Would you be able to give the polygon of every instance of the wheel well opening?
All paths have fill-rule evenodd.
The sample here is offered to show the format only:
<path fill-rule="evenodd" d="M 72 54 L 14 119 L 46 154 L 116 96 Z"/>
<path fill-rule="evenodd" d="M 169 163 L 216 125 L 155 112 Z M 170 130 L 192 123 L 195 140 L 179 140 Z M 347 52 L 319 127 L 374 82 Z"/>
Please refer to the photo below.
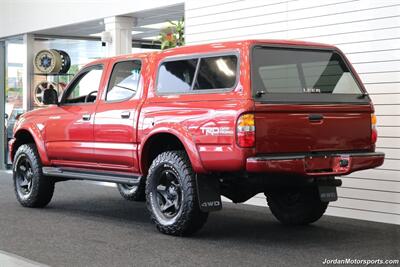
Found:
<path fill-rule="evenodd" d="M 147 175 L 148 169 L 155 158 L 160 154 L 166 151 L 175 150 L 185 150 L 184 146 L 180 140 L 174 135 L 166 133 L 161 133 L 153 136 L 146 142 L 145 146 L 142 151 L 141 164 L 141 168 L 144 175 Z"/>
<path fill-rule="evenodd" d="M 12 152 L 10 156 L 12 161 L 14 160 L 14 157 L 16 152 L 21 145 L 31 143 L 35 143 L 33 136 L 28 132 L 30 131 L 23 130 L 19 130 L 15 135 L 15 143 L 14 141 Z"/>

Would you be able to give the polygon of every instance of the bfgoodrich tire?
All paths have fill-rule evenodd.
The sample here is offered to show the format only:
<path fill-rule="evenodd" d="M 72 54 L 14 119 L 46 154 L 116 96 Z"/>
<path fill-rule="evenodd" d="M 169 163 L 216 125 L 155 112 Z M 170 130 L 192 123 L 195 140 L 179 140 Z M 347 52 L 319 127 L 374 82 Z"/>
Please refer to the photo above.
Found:
<path fill-rule="evenodd" d="M 147 207 L 151 215 L 151 219 L 155 224 L 159 231 L 166 234 L 180 236 L 185 236 L 193 234 L 203 226 L 207 219 L 208 213 L 202 212 L 199 207 L 196 186 L 195 176 L 189 160 L 185 152 L 181 151 L 169 151 L 158 155 L 149 168 L 146 185 L 146 197 Z"/>
<path fill-rule="evenodd" d="M 51 178 L 43 176 L 41 162 L 35 144 L 24 144 L 19 147 L 16 153 L 13 164 L 13 175 L 14 189 L 18 202 L 25 207 L 37 208 L 44 207 L 51 201 L 54 191 L 54 183 L 50 180 Z"/>
<path fill-rule="evenodd" d="M 273 215 L 282 223 L 286 225 L 304 225 L 312 223 L 320 219 L 325 212 L 329 202 L 321 202 L 319 196 L 317 187 L 294 187 L 292 188 L 286 188 L 266 193 L 268 205 Z"/>

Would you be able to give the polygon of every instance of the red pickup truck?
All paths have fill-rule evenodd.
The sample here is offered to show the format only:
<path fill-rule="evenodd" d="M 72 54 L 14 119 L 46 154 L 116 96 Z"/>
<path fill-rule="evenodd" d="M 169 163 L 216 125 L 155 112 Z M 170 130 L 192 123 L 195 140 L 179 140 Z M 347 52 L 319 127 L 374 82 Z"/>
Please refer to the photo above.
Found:
<path fill-rule="evenodd" d="M 377 135 L 373 104 L 358 76 L 342 52 L 334 46 L 296 41 L 264 40 L 248 40 L 182 47 L 159 52 L 121 56 L 97 60 L 84 67 L 74 78 L 59 98 L 55 90 L 45 90 L 43 100 L 49 107 L 23 114 L 15 124 L 13 138 L 9 144 L 13 167 L 13 177 L 17 200 L 25 207 L 44 207 L 50 202 L 56 182 L 74 179 L 116 182 L 120 192 L 127 200 L 146 201 L 152 220 L 161 232 L 174 235 L 189 235 L 200 229 L 207 220 L 208 212 L 222 209 L 221 194 L 236 203 L 244 202 L 259 193 L 265 193 L 271 213 L 284 224 L 308 224 L 316 221 L 324 214 L 329 202 L 337 199 L 336 187 L 341 185 L 341 180 L 335 178 L 359 170 L 373 168 L 383 164 L 385 154 L 374 151 Z"/>

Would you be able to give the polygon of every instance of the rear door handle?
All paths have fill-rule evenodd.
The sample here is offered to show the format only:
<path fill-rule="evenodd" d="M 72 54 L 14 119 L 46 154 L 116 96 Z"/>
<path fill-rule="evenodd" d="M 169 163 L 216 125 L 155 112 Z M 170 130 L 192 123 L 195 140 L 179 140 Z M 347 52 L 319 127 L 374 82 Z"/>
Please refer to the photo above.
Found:
<path fill-rule="evenodd" d="M 83 120 L 88 121 L 90 120 L 91 116 L 90 114 L 83 114 L 82 117 Z"/>
<path fill-rule="evenodd" d="M 308 119 L 310 120 L 308 121 L 314 122 L 323 120 L 324 116 L 323 118 L 323 115 L 319 114 L 309 114 Z"/>
<path fill-rule="evenodd" d="M 122 112 L 121 113 L 121 118 L 126 119 L 128 119 L 130 116 L 130 111 L 124 111 Z"/>

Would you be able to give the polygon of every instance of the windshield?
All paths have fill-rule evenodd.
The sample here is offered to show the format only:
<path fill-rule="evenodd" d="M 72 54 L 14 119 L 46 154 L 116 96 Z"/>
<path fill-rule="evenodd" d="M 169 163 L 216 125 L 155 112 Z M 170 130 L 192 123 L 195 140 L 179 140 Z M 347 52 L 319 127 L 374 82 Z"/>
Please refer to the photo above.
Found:
<path fill-rule="evenodd" d="M 350 70 L 340 55 L 333 51 L 286 48 L 254 47 L 252 57 L 252 85 L 253 93 L 257 98 L 275 99 L 281 96 L 288 100 L 292 99 L 303 100 L 318 100 L 332 101 L 336 99 L 338 102 L 354 100 L 358 102 L 362 93 Z"/>

